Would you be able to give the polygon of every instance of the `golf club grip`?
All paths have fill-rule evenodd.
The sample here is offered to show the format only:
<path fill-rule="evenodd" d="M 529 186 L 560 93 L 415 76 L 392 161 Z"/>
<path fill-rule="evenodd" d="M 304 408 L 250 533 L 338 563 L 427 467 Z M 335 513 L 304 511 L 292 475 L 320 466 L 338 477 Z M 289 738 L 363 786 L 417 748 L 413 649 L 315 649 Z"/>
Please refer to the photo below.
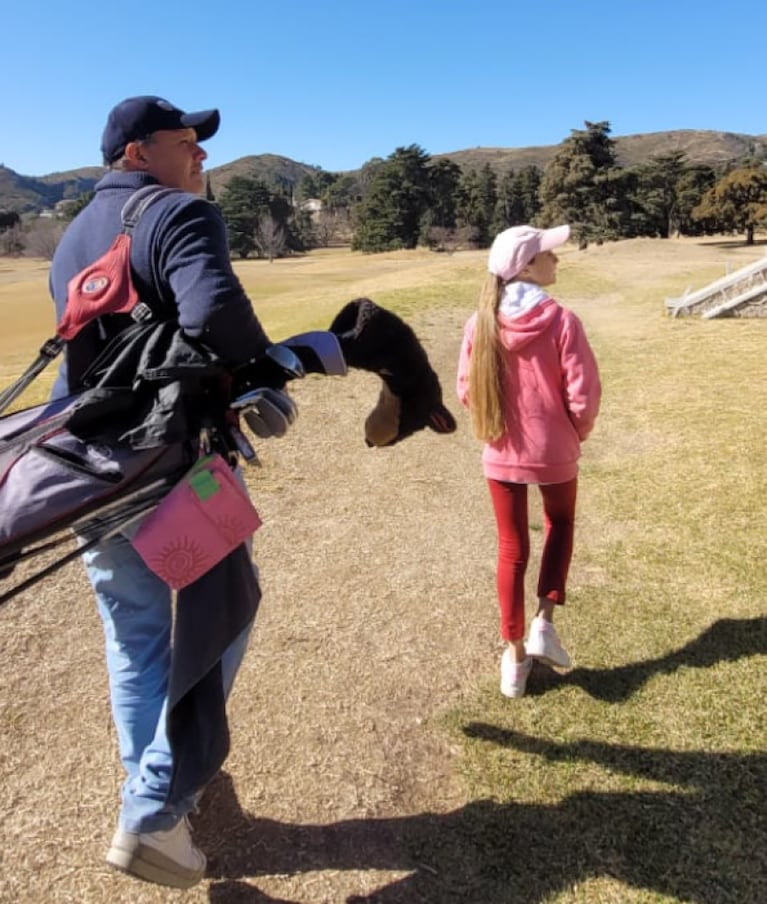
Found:
<path fill-rule="evenodd" d="M 278 363 L 266 356 L 262 356 L 236 368 L 233 374 L 233 388 L 232 395 L 236 397 L 254 389 L 266 387 L 276 389 L 282 389 L 291 377 Z"/>
<path fill-rule="evenodd" d="M 346 368 L 337 338 L 331 334 L 318 332 L 308 333 L 289 338 L 284 343 L 299 360 L 305 373 L 326 374 L 336 375 L 345 373 Z M 238 367 L 233 374 L 233 396 L 239 396 L 250 390 L 262 388 L 282 389 L 295 375 L 287 371 L 267 353 Z"/>

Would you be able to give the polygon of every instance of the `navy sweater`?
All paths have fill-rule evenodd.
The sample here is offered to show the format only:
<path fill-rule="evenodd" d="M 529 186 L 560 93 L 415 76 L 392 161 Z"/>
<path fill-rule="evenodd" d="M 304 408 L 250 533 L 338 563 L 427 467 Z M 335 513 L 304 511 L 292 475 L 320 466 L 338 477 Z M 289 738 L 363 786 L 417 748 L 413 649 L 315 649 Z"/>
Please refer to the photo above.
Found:
<path fill-rule="evenodd" d="M 164 318 L 177 320 L 186 333 L 201 340 L 226 361 L 239 364 L 261 353 L 270 343 L 230 265 L 225 226 L 216 206 L 191 194 L 174 192 L 154 200 L 133 231 L 131 258 L 134 284 L 141 298 Z M 192 584 L 180 591 L 175 623 L 168 696 L 168 729 L 173 755 L 173 773 L 168 799 L 174 801 L 203 787 L 219 769 L 230 747 L 220 659 L 233 640 L 254 617 L 261 594 L 246 545 L 242 545 Z M 134 191 L 157 180 L 140 173 L 110 172 L 97 184 L 95 198 L 72 222 L 59 243 L 50 272 L 50 286 L 59 319 L 64 311 L 68 280 L 105 253 L 121 229 L 120 212 Z M 53 392 L 54 398 L 68 393 L 104 345 L 104 333 L 125 324 L 125 315 L 108 315 L 102 324 L 91 324 L 66 345 L 67 358 Z"/>
<path fill-rule="evenodd" d="M 134 284 L 140 296 L 155 309 L 166 309 L 168 318 L 175 318 L 187 335 L 202 341 L 227 362 L 241 363 L 255 357 L 271 344 L 254 312 L 251 304 L 231 266 L 225 224 L 216 206 L 195 195 L 175 191 L 151 203 L 134 230 L 131 245 L 131 260 Z M 57 320 L 63 315 L 69 279 L 104 254 L 121 229 L 120 212 L 134 191 L 157 181 L 146 173 L 110 171 L 97 184 L 93 201 L 71 222 L 56 250 L 50 272 L 50 289 L 56 305 Z M 53 392 L 55 398 L 78 386 L 79 379 L 105 343 L 105 325 L 92 324 L 67 344 L 66 357 Z"/>

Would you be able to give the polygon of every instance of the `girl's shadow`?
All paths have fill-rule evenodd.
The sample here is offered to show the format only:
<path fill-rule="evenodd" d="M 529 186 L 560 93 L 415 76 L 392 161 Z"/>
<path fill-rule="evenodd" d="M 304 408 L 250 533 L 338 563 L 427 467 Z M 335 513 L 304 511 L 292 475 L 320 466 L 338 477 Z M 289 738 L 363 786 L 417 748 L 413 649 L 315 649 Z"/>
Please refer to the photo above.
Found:
<path fill-rule="evenodd" d="M 611 703 L 624 702 L 655 675 L 672 673 L 681 667 L 706 668 L 719 662 L 734 661 L 746 657 L 767 654 L 767 618 L 761 617 L 741 620 L 723 618 L 715 622 L 697 638 L 681 648 L 664 656 L 609 669 L 591 669 L 578 667 L 567 673 L 561 674 L 537 664 L 528 692 L 532 696 L 540 695 L 560 686 L 576 685 L 593 697 Z"/>

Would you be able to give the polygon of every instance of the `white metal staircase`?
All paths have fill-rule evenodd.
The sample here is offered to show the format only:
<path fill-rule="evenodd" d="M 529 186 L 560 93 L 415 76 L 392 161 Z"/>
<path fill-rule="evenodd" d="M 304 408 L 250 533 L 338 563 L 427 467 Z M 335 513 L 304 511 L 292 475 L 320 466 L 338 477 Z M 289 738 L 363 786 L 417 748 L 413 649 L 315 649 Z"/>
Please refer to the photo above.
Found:
<path fill-rule="evenodd" d="M 761 259 L 711 283 L 702 289 L 692 292 L 686 291 L 680 298 L 666 298 L 666 306 L 671 316 L 690 315 L 698 315 L 705 319 L 727 316 L 732 317 L 767 317 L 767 255 Z"/>

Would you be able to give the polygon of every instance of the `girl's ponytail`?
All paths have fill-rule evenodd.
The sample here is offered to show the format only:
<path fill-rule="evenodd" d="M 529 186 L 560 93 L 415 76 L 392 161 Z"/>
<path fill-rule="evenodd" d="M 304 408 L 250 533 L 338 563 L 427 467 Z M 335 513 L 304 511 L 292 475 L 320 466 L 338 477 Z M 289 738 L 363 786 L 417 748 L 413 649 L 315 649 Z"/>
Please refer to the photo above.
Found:
<path fill-rule="evenodd" d="M 480 293 L 478 309 L 469 367 L 469 407 L 473 431 L 476 437 L 483 441 L 497 440 L 505 431 L 502 385 L 503 359 L 498 334 L 497 313 L 503 290 L 504 281 L 489 273 Z"/>

